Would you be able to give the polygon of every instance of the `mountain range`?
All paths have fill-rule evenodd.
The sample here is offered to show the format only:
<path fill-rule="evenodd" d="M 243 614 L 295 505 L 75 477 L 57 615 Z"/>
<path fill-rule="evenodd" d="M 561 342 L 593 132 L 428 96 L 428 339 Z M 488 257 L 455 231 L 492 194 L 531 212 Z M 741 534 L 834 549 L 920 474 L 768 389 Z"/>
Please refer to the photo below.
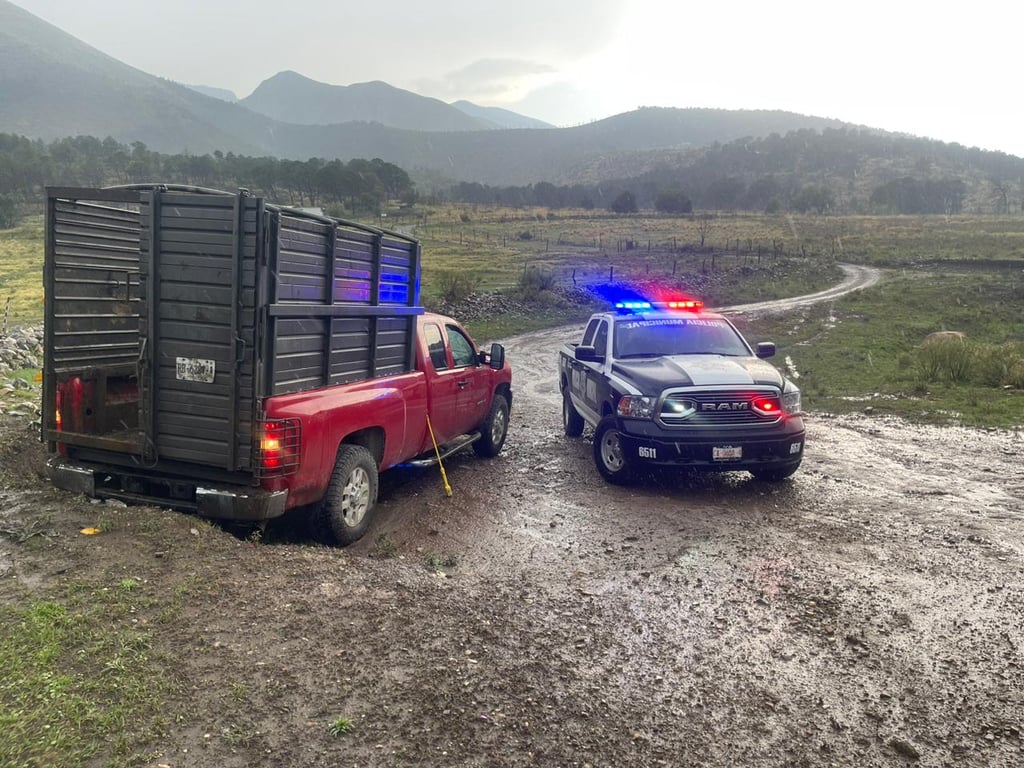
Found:
<path fill-rule="evenodd" d="M 218 152 L 302 160 L 310 158 L 380 158 L 409 170 L 446 179 L 500 185 L 596 183 L 603 177 L 622 178 L 624 167 L 633 166 L 638 174 L 671 157 L 702 147 L 796 131 L 851 127 L 839 121 L 781 111 L 704 109 L 643 108 L 584 125 L 558 128 L 517 113 L 462 101 L 450 104 L 377 81 L 344 86 L 321 83 L 289 70 L 270 77 L 244 98 L 210 85 L 188 86 L 147 74 L 109 56 L 5 0 L 0 0 L 0 132 L 49 141 L 80 134 L 112 139 L 125 144 L 140 142 L 151 150 L 172 154 L 210 154 Z"/>

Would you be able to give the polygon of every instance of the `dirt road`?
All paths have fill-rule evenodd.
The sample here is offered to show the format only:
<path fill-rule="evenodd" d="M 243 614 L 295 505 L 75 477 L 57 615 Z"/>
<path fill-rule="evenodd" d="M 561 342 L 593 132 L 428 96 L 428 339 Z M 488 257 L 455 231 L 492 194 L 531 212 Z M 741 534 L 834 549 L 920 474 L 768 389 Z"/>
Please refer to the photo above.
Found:
<path fill-rule="evenodd" d="M 41 592 L 72 582 L 108 587 L 128 575 L 143 584 L 136 620 L 151 628 L 154 646 L 172 656 L 181 689 L 166 705 L 178 718 L 140 765 L 197 766 L 851 766 L 1019 766 L 1024 762 L 1024 438 L 1021 433 L 913 426 L 890 418 L 809 416 L 805 464 L 793 479 L 775 486 L 737 475 L 660 477 L 633 489 L 606 485 L 593 467 L 588 440 L 562 436 L 555 369 L 556 348 L 570 337 L 564 329 L 510 339 L 507 353 L 515 368 L 512 428 L 505 453 L 487 462 L 468 452 L 445 463 L 453 494 L 449 499 L 436 472 L 394 471 L 383 485 L 379 518 L 365 539 L 345 550 L 323 548 L 280 526 L 255 545 L 184 515 L 145 508 L 112 508 L 52 494 L 30 475 L 39 457 L 8 450 L 2 462 L 9 481 L 0 530 L 42 521 L 53 536 L 34 548 L 0 537 L 1 598 L 18 590 Z M 341 715 L 354 721 L 351 733 L 334 737 L 327 724 Z M 77 530 L 100 517 L 108 532 L 86 539 Z M 170 623 L 157 612 L 175 598 L 181 609 Z"/>

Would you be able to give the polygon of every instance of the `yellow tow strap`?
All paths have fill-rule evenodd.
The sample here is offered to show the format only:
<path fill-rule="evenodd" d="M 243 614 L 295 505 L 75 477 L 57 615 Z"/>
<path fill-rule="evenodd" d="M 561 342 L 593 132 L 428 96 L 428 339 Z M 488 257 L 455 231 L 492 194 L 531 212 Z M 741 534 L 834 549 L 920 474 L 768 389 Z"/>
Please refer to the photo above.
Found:
<path fill-rule="evenodd" d="M 428 428 L 437 459 L 446 494 L 448 497 L 452 497 L 452 490 L 449 484 L 441 458 L 437 442 L 433 432 L 429 416 L 428 413 L 426 418 Z"/>

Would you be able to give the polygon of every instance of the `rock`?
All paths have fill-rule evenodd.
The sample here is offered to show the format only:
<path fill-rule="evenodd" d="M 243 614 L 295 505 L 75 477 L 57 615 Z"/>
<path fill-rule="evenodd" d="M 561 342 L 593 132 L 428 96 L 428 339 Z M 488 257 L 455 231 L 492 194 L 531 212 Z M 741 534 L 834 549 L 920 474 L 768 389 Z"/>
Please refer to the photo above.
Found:
<path fill-rule="evenodd" d="M 888 744 L 894 751 L 903 756 L 912 760 L 916 760 L 920 758 L 921 754 L 914 744 L 908 740 L 900 738 L 893 738 Z"/>

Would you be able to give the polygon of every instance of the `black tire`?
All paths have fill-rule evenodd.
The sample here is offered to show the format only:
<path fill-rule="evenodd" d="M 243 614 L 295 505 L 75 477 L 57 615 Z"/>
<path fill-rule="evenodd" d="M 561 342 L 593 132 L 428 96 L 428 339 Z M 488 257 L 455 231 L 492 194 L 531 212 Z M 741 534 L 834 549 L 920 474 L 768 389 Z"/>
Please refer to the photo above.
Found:
<path fill-rule="evenodd" d="M 367 449 L 358 445 L 342 445 L 338 451 L 336 461 L 326 493 L 316 514 L 317 527 L 322 533 L 331 535 L 336 542 L 342 546 L 353 543 L 364 535 L 370 524 L 378 495 L 378 470 L 375 460 Z"/>
<path fill-rule="evenodd" d="M 563 391 L 563 397 L 562 412 L 564 432 L 566 436 L 572 438 L 580 436 L 584 429 L 584 419 L 577 411 L 572 403 L 568 388 Z"/>
<path fill-rule="evenodd" d="M 495 394 L 487 417 L 480 428 L 481 437 L 473 443 L 474 450 L 479 457 L 492 458 L 499 454 L 507 436 L 509 421 L 509 408 L 508 401 L 503 394 Z"/>
<path fill-rule="evenodd" d="M 782 465 L 777 465 L 751 469 L 749 470 L 754 477 L 759 480 L 769 482 L 778 482 L 786 479 L 790 477 L 797 471 L 801 463 L 801 459 L 794 463 Z"/>
<path fill-rule="evenodd" d="M 616 421 L 613 416 L 605 416 L 598 424 L 595 431 L 593 446 L 593 454 L 596 467 L 604 479 L 613 484 L 620 485 L 627 485 L 635 482 L 636 476 L 634 468 L 630 465 L 623 452 L 620 435 Z"/>

